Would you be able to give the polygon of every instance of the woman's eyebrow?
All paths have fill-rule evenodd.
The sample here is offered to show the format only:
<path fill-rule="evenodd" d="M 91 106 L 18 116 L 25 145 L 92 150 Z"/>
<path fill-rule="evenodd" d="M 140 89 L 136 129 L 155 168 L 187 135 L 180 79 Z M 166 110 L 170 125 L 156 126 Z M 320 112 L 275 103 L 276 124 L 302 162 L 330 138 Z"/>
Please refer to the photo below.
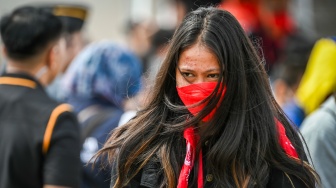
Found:
<path fill-rule="evenodd" d="M 181 72 L 182 70 L 185 71 L 195 71 L 193 69 L 186 67 L 180 67 L 178 68 Z"/>
<path fill-rule="evenodd" d="M 209 69 L 204 72 L 220 72 L 220 69 L 216 68 L 211 68 L 213 69 Z"/>

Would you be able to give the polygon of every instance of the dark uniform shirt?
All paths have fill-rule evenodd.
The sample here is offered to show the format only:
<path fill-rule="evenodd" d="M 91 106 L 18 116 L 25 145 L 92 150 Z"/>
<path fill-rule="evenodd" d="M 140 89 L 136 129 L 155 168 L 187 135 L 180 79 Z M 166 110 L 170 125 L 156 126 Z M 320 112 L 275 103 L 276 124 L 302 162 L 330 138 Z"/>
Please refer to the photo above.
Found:
<path fill-rule="evenodd" d="M 79 137 L 79 129 L 77 121 L 74 115 L 70 111 L 70 106 L 65 104 L 59 104 L 48 97 L 40 83 L 30 76 L 23 74 L 5 74 L 0 77 L 0 188 L 36 188 L 41 187 L 45 184 L 75 187 L 79 187 L 80 163 L 79 154 L 80 150 Z"/>

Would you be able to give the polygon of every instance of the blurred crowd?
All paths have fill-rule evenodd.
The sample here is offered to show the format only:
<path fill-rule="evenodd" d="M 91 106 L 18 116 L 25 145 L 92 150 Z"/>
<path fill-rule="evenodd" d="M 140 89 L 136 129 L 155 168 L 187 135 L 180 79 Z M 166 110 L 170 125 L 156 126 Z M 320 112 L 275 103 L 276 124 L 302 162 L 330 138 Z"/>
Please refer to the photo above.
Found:
<path fill-rule="evenodd" d="M 58 102 L 70 104 L 79 124 L 79 136 L 80 152 L 77 156 L 80 160 L 80 173 L 71 175 L 80 177 L 80 187 L 109 187 L 109 166 L 101 167 L 99 161 L 105 159 L 98 159 L 94 158 L 96 152 L 101 149 L 111 131 L 116 127 L 121 126 L 136 115 L 146 104 L 159 69 L 174 32 L 175 28 L 161 28 L 152 20 L 144 20 L 140 22 L 129 22 L 125 27 L 127 31 L 127 43 L 123 44 L 111 40 L 101 41 L 89 41 L 82 29 L 90 13 L 90 8 L 82 5 L 49 3 L 50 4 L 28 4 L 28 6 L 37 7 L 51 13 L 59 18 L 63 26 L 61 37 L 65 42 L 64 51 L 56 73 L 50 81 L 43 84 L 49 97 Z M 176 27 L 181 21 L 185 15 L 201 6 L 213 6 L 231 12 L 242 26 L 260 55 L 260 63 L 266 68 L 275 99 L 297 131 L 301 132 L 311 156 L 313 164 L 320 176 L 324 187 L 336 187 L 336 181 L 334 177 L 336 173 L 336 47 L 336 35 L 320 37 L 309 35 L 296 22 L 289 10 L 291 0 L 221 0 L 198 1 L 190 0 L 171 0 L 176 10 Z M 7 39 L 6 22 L 1 21 L 1 39 L 5 46 L 1 73 L 6 75 L 6 57 L 14 57 L 6 46 Z M 6 132 L 0 124 L 0 152 L 6 141 L 2 135 Z M 0 170 L 0 181 L 4 176 L 4 171 Z M 4 113 L 5 108 L 0 106 L 0 113 Z M 0 80 L 0 85 L 8 82 Z M 1 161 L 0 169 L 5 169 Z M 13 18 L 13 22 L 18 21 Z"/>

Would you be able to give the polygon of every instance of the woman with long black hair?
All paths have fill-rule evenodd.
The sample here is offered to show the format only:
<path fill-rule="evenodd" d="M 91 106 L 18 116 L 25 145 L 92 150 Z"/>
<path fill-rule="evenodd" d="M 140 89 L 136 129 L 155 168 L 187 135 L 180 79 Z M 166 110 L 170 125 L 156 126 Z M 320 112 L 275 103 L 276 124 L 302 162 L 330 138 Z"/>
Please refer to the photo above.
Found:
<path fill-rule="evenodd" d="M 315 187 L 319 180 L 318 176 L 309 164 L 297 131 L 293 129 L 273 97 L 263 63 L 256 50 L 235 18 L 229 12 L 212 8 L 200 8 L 188 14 L 173 36 L 167 55 L 157 76 L 156 82 L 152 91 L 149 104 L 124 126 L 115 129 L 103 148 L 97 156 L 107 154 L 113 166 L 111 181 L 111 187 L 167 187 L 171 188 L 196 187 L 223 187 L 227 188 L 236 187 L 240 188 L 255 187 L 297 187 Z"/>

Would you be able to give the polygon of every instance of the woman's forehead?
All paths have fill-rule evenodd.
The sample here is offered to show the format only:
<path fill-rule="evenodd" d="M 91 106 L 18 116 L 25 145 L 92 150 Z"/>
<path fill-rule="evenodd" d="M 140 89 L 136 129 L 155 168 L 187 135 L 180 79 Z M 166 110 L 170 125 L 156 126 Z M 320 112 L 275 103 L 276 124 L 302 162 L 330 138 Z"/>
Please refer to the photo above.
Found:
<path fill-rule="evenodd" d="M 179 57 L 178 64 L 179 69 L 195 69 L 195 68 L 204 70 L 215 69 L 220 69 L 220 66 L 216 54 L 214 53 L 208 48 L 203 45 L 194 45 L 190 47 L 182 51 L 182 52 Z"/>

